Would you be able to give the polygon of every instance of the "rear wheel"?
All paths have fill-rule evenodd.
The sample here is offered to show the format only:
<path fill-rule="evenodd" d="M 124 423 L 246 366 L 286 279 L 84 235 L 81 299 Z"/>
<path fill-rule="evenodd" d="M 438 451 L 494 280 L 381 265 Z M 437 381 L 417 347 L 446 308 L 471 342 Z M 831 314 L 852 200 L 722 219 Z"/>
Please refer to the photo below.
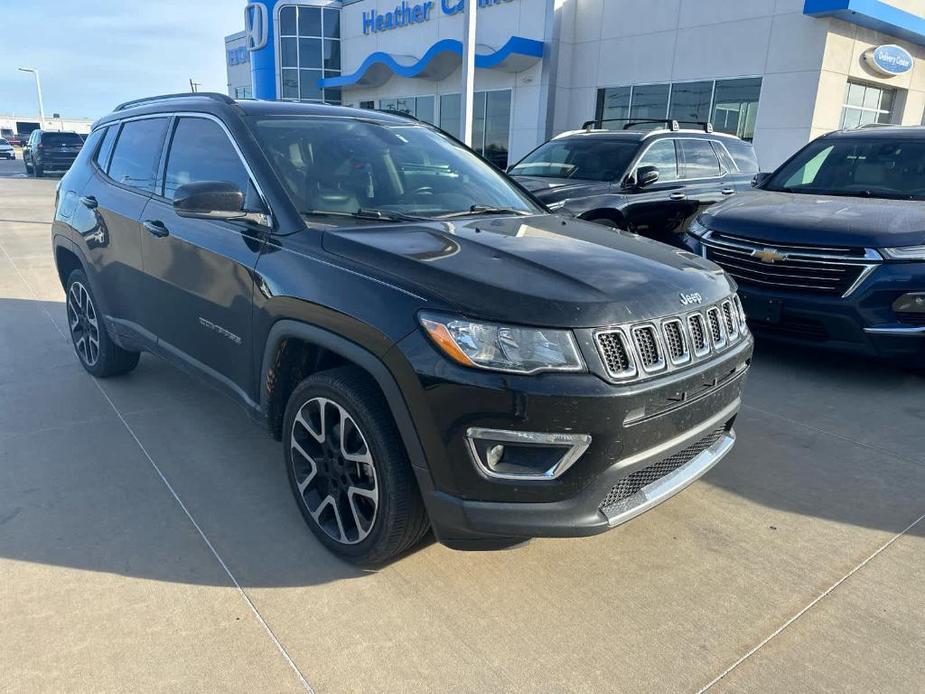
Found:
<path fill-rule="evenodd" d="M 33 162 L 33 172 L 35 177 L 44 177 L 44 167 Z"/>
<path fill-rule="evenodd" d="M 383 563 L 415 545 L 427 531 L 429 523 L 405 450 L 384 399 L 375 384 L 361 371 L 351 366 L 313 375 L 302 382 L 290 397 L 284 420 L 285 461 L 290 485 L 301 513 L 315 536 L 332 552 L 351 562 L 368 565 Z"/>
<path fill-rule="evenodd" d="M 86 276 L 82 270 L 74 270 L 70 275 L 67 282 L 67 299 L 66 306 L 69 330 L 76 353 L 83 367 L 91 374 L 98 377 L 107 377 L 127 373 L 137 366 L 140 356 L 139 352 L 124 350 L 113 342 L 107 332 Z"/>
<path fill-rule="evenodd" d="M 33 171 L 32 167 L 28 161 L 23 156 L 23 161 L 26 172 L 29 175 L 31 175 Z"/>

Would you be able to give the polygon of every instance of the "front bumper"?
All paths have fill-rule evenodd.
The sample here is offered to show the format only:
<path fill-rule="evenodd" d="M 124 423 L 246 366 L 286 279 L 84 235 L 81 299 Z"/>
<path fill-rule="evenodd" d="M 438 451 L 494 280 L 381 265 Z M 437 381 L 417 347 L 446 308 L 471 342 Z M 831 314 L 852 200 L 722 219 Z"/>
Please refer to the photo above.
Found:
<path fill-rule="evenodd" d="M 704 364 L 638 384 L 611 385 L 593 373 L 508 376 L 457 367 L 435 353 L 423 336 L 414 334 L 399 346 L 416 368 L 422 387 L 420 404 L 412 414 L 426 449 L 427 469 L 415 469 L 437 539 L 445 544 L 461 548 L 491 547 L 530 537 L 586 536 L 606 531 L 663 501 L 698 478 L 725 456 L 734 442 L 733 426 L 738 409 L 753 345 L 749 337 Z M 471 427 L 536 432 L 563 432 L 591 435 L 591 445 L 559 479 L 529 481 L 491 478 L 472 460 L 464 435 Z M 418 397 L 409 397 L 412 406 Z"/>
<path fill-rule="evenodd" d="M 795 291 L 778 290 L 739 283 L 738 291 L 750 326 L 758 338 L 843 352 L 863 356 L 904 361 L 925 359 L 925 326 L 902 323 L 892 309 L 893 302 L 900 296 L 909 292 L 925 291 L 925 262 L 883 262 L 847 297 L 831 296 Z M 703 250 L 698 239 L 686 234 L 683 242 L 687 249 L 699 255 Z"/>

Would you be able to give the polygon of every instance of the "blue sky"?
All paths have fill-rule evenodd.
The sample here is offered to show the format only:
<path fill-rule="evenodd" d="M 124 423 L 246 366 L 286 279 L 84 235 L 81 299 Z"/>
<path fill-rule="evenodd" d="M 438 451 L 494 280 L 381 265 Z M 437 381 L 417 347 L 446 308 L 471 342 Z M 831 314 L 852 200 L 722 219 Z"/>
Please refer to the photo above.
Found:
<path fill-rule="evenodd" d="M 38 114 L 33 76 L 16 70 L 20 66 L 37 67 L 40 71 L 46 116 L 58 111 L 63 117 L 101 117 L 121 101 L 153 94 L 189 91 L 189 78 L 201 83 L 201 90 L 227 92 L 223 36 L 243 29 L 243 0 L 24 0 L 1 2 L 4 30 L 0 50 L 0 113 Z"/>

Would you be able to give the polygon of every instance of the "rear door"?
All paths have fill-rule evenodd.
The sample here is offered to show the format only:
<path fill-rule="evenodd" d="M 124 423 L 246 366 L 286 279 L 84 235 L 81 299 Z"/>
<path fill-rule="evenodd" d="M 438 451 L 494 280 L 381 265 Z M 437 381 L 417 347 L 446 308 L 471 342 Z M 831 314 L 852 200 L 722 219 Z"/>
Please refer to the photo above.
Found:
<path fill-rule="evenodd" d="M 160 116 L 135 119 L 109 126 L 91 164 L 93 172 L 81 190 L 75 217 L 83 220 L 78 225 L 86 243 L 86 252 L 103 295 L 103 302 L 112 326 L 119 332 L 150 346 L 154 340 L 141 329 L 141 304 L 144 293 L 144 277 L 142 259 L 140 216 L 154 188 L 157 170 L 169 118 Z"/>
<path fill-rule="evenodd" d="M 682 232 L 692 220 L 705 208 L 735 194 L 736 189 L 734 180 L 721 162 L 711 140 L 704 138 L 687 137 L 679 140 L 685 186 L 686 204 L 686 214 L 671 231 L 676 234 Z"/>
<path fill-rule="evenodd" d="M 656 182 L 642 189 L 635 189 L 627 195 L 627 200 L 623 212 L 630 229 L 642 235 L 659 240 L 666 240 L 666 236 L 687 214 L 685 184 L 682 178 L 677 140 L 673 138 L 657 139 L 646 146 L 634 167 L 632 175 L 635 181 L 638 168 L 645 166 L 656 166 L 660 175 Z"/>
<path fill-rule="evenodd" d="M 171 137 L 157 193 L 148 203 L 142 214 L 144 267 L 147 279 L 144 322 L 148 330 L 158 335 L 158 349 L 175 360 L 204 372 L 240 396 L 253 397 L 252 338 L 252 308 L 253 274 L 263 242 L 263 230 L 250 222 L 183 218 L 175 213 L 172 202 L 178 188 L 187 183 L 205 181 L 225 181 L 233 183 L 245 192 L 249 202 L 259 198 L 242 156 L 225 128 L 218 120 L 203 113 L 176 116 L 171 126 Z"/>

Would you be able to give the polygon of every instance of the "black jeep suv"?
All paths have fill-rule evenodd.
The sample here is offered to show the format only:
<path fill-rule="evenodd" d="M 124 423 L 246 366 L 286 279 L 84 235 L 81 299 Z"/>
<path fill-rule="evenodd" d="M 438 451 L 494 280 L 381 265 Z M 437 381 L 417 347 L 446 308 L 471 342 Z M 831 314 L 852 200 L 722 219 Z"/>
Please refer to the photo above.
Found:
<path fill-rule="evenodd" d="M 695 125 L 671 120 L 618 120 L 623 124 L 620 130 L 601 129 L 602 121 L 585 123 L 582 130 L 564 133 L 539 147 L 508 170 L 512 176 L 552 210 L 572 214 L 582 219 L 630 231 L 674 245 L 680 245 L 680 238 L 688 223 L 705 208 L 749 188 L 758 165 L 752 145 L 734 136 L 714 132 L 709 123 L 697 123 L 700 129 L 681 129 L 681 125 Z"/>
<path fill-rule="evenodd" d="M 67 170 L 72 164 L 83 147 L 84 141 L 76 132 L 66 132 L 39 130 L 34 130 L 23 148 L 22 157 L 27 172 L 41 178 L 46 172 L 57 171 L 62 172 Z"/>
<path fill-rule="evenodd" d="M 756 191 L 710 209 L 691 224 L 686 239 L 687 246 L 724 267 L 739 283 L 745 307 L 755 332 L 771 338 L 895 360 L 920 369 L 925 366 L 925 127 L 880 127 L 830 133 L 806 145 L 772 174 L 759 174 Z"/>
<path fill-rule="evenodd" d="M 694 254 L 573 219 L 550 215 L 495 168 L 434 128 L 394 115 L 323 105 L 231 100 L 218 94 L 165 96 L 124 104 L 96 124 L 79 159 L 60 183 L 52 240 L 76 354 L 86 370 L 99 377 L 128 372 L 143 350 L 157 354 L 233 395 L 284 442 L 285 465 L 300 511 L 323 544 L 349 560 L 376 564 L 412 547 L 431 525 L 439 541 L 460 548 L 500 546 L 534 536 L 577 536 L 602 532 L 648 509 L 696 479 L 728 452 L 752 345 L 732 283 L 718 267 Z"/>

